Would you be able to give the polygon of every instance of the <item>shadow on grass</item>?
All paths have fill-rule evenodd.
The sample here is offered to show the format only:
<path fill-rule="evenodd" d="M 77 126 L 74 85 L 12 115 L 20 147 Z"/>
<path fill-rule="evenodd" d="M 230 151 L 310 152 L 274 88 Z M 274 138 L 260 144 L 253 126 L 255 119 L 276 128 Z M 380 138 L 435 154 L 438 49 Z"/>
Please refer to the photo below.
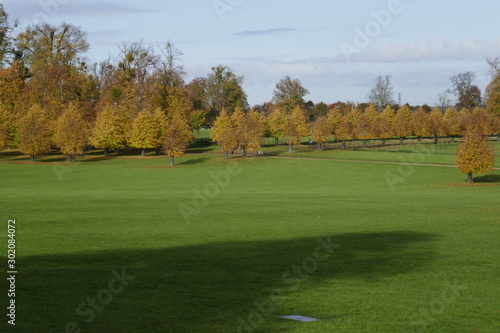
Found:
<path fill-rule="evenodd" d="M 478 177 L 474 177 L 474 179 L 473 179 L 475 183 L 500 183 L 500 175 L 496 174 L 489 174 L 491 175 L 487 175 Z"/>
<path fill-rule="evenodd" d="M 211 159 L 207 157 L 202 157 L 204 158 L 200 158 L 192 159 L 181 163 L 178 165 L 192 165 L 201 164 Z"/>
<path fill-rule="evenodd" d="M 273 290 L 280 289 L 286 296 L 295 293 L 306 293 L 310 285 L 304 282 L 294 291 L 292 287 L 300 281 L 297 275 L 293 273 L 293 266 L 303 267 L 306 258 L 312 258 L 319 245 L 317 238 L 291 240 L 219 243 L 163 249 L 138 249 L 25 257 L 20 260 L 22 273 L 18 287 L 18 317 L 17 332 L 63 332 L 66 324 L 73 320 L 83 332 L 235 332 L 239 326 L 237 317 L 247 318 L 250 313 L 256 310 L 254 303 L 269 299 Z M 435 237 L 431 234 L 412 232 L 389 232 L 373 234 L 354 233 L 332 236 L 330 243 L 338 245 L 327 260 L 319 263 L 317 270 L 309 274 L 306 282 L 320 283 L 326 280 L 355 279 L 368 284 L 388 276 L 411 273 L 435 259 L 436 255 L 427 242 Z M 108 292 L 113 269 L 121 273 L 124 267 L 126 274 L 136 277 L 122 291 L 113 295 Z M 285 304 L 275 304 L 272 313 L 264 313 L 265 321 L 259 332 L 268 332 L 269 326 L 286 325 L 275 318 L 280 315 L 289 314 Z M 102 305 L 100 313 L 85 305 L 80 310 L 88 314 L 79 316 L 75 310 L 89 298 L 101 297 Z M 294 283 L 286 282 L 282 277 L 287 271 Z M 85 322 L 94 311 L 97 317 L 89 323 Z M 322 256 L 329 253 L 320 248 Z M 122 286 L 118 281 L 114 288 Z M 318 304 L 322 304 L 323 300 L 317 299 Z"/>

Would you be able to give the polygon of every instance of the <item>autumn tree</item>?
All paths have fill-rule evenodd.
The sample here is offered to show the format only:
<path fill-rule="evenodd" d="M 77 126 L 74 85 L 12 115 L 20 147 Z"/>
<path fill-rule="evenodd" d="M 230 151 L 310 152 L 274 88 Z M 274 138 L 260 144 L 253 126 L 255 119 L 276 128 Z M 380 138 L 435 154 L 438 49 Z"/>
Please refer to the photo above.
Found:
<path fill-rule="evenodd" d="M 117 109 L 111 106 L 107 106 L 98 113 L 95 125 L 92 131 L 90 142 L 93 146 L 104 150 L 104 156 L 108 155 L 109 150 L 121 148 L 126 145 L 127 141 L 128 120 L 117 112 Z"/>
<path fill-rule="evenodd" d="M 3 104 L 0 104 L 0 151 L 2 151 L 7 147 L 9 139 L 9 115 L 6 111 L 5 112 L 6 108 Z"/>
<path fill-rule="evenodd" d="M 422 138 L 427 136 L 431 134 L 430 125 L 430 119 L 429 115 L 422 107 L 418 107 L 416 111 L 412 114 L 412 123 L 413 133 L 418 139 L 418 143 L 421 144 L 422 142 Z"/>
<path fill-rule="evenodd" d="M 441 112 L 439 108 L 433 108 L 429 116 L 429 130 L 430 134 L 434 136 L 434 143 L 437 144 L 439 140 L 439 137 L 445 133 L 445 124 L 442 113 Z"/>
<path fill-rule="evenodd" d="M 284 130 L 284 135 L 288 144 L 289 148 L 289 153 L 293 153 L 293 146 L 300 144 L 303 137 L 308 135 L 309 128 L 308 127 L 307 118 L 303 109 L 299 107 L 295 107 L 289 115 L 287 115 Z"/>
<path fill-rule="evenodd" d="M 468 175 L 467 181 L 472 184 L 473 181 L 473 174 L 485 174 L 493 171 L 494 161 L 494 149 L 487 141 L 487 137 L 478 133 L 470 132 L 465 135 L 463 143 L 458 147 L 458 153 L 457 164 L 460 172 Z"/>
<path fill-rule="evenodd" d="M 378 119 L 377 126 L 378 131 L 378 135 L 382 140 L 382 146 L 386 146 L 386 140 L 394 137 L 395 133 L 395 128 L 396 115 L 394 110 L 391 105 L 387 105 Z"/>
<path fill-rule="evenodd" d="M 398 109 L 395 118 L 394 124 L 395 132 L 396 136 L 400 138 L 400 144 L 403 144 L 405 138 L 411 135 L 413 131 L 412 114 L 410 107 L 406 104 Z"/>
<path fill-rule="evenodd" d="M 323 115 L 318 117 L 310 126 L 310 131 L 313 141 L 317 143 L 318 150 L 322 150 L 325 143 L 327 143 L 329 139 L 332 134 L 333 129 L 331 123 L 327 117 Z"/>
<path fill-rule="evenodd" d="M 130 142 L 132 147 L 141 149 L 141 155 L 146 156 L 146 149 L 157 149 L 161 147 L 163 143 L 163 136 L 166 119 L 165 113 L 158 107 L 154 112 L 148 109 L 143 109 L 135 119 L 133 123 L 130 138 Z"/>
<path fill-rule="evenodd" d="M 37 105 L 33 105 L 28 111 L 26 115 L 19 120 L 19 140 L 20 142 L 19 147 L 20 151 L 24 154 L 30 155 L 30 159 L 33 163 L 35 156 L 48 152 L 50 150 L 52 134 L 49 122 L 43 109 Z"/>
<path fill-rule="evenodd" d="M 263 140 L 265 136 L 266 128 L 266 123 L 264 115 L 252 109 L 246 113 L 238 107 L 232 116 L 232 120 L 236 127 L 236 131 L 235 132 L 238 148 L 242 150 L 242 154 L 245 158 L 247 155 L 247 150 L 250 149 L 256 150 L 260 149 Z"/>
<path fill-rule="evenodd" d="M 219 144 L 224 153 L 224 159 L 228 159 L 228 152 L 237 148 L 238 144 L 237 130 L 237 126 L 234 122 L 234 120 L 228 112 L 224 109 L 216 119 L 211 133 L 211 137 L 213 141 L 217 142 L 218 146 Z"/>
<path fill-rule="evenodd" d="M 181 113 L 172 113 L 167 119 L 165 126 L 165 130 L 163 138 L 163 148 L 166 154 L 170 159 L 169 166 L 174 166 L 175 158 L 183 156 L 190 143 L 194 140 L 192 128 L 190 127 L 189 122 Z"/>
<path fill-rule="evenodd" d="M 274 107 L 270 114 L 269 114 L 267 123 L 269 135 L 275 139 L 276 146 L 279 144 L 279 138 L 283 138 L 285 134 L 286 116 L 285 112 L 280 107 Z"/>
<path fill-rule="evenodd" d="M 486 109 L 490 112 L 498 119 L 500 118 L 500 57 L 495 59 L 488 59 L 488 63 L 490 64 L 491 68 L 492 79 L 488 86 L 486 90 Z"/>
<path fill-rule="evenodd" d="M 368 97 L 370 102 L 376 105 L 377 109 L 381 112 L 385 106 L 394 102 L 393 96 L 394 94 L 394 90 L 391 82 L 392 78 L 389 74 L 384 76 L 380 76 L 376 78 L 375 83 L 375 87 L 371 91 Z"/>
<path fill-rule="evenodd" d="M 443 117 L 444 123 L 444 130 L 446 135 L 451 137 L 452 139 L 452 143 L 456 142 L 455 141 L 455 137 L 460 135 L 461 134 L 460 127 L 460 121 L 458 113 L 454 107 L 451 107 L 447 108 Z"/>
<path fill-rule="evenodd" d="M 274 92 L 273 102 L 279 107 L 283 109 L 286 113 L 290 113 L 295 107 L 304 108 L 306 103 L 305 102 L 304 97 L 309 94 L 309 91 L 302 86 L 301 82 L 297 79 L 293 79 L 289 76 L 287 76 L 281 80 L 276 85 Z"/>
<path fill-rule="evenodd" d="M 59 118 L 56 123 L 54 138 L 54 142 L 60 149 L 61 153 L 66 154 L 68 162 L 72 162 L 74 155 L 79 155 L 84 153 L 88 138 L 89 131 L 87 122 L 85 121 L 83 113 L 73 104 L 70 104 Z"/>

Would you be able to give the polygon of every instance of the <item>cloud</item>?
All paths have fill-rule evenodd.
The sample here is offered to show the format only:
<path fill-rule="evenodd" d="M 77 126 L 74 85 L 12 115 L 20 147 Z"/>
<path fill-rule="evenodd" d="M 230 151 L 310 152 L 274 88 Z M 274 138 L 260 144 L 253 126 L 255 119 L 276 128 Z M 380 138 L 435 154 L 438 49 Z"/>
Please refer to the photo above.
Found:
<path fill-rule="evenodd" d="M 89 1 L 77 0 L 50 0 L 44 1 L 25 0 L 13 2 L 5 2 L 5 7 L 11 18 L 21 18 L 21 23 L 25 24 L 32 23 L 37 23 L 55 18 L 59 16 L 69 16 L 92 17 L 105 15 L 110 16 L 116 16 L 148 12 L 142 8 L 137 8 L 117 2 L 105 2 L 93 0 Z"/>
<path fill-rule="evenodd" d="M 419 41 L 404 45 L 389 43 L 358 53 L 352 54 L 351 61 L 356 62 L 393 63 L 416 62 L 441 61 L 466 61 L 483 60 L 487 57 L 497 56 L 500 52 L 500 38 L 495 40 L 481 40 L 474 38 L 465 39 L 458 42 L 449 41 L 443 38 L 439 38 L 429 41 Z M 345 61 L 343 54 L 336 57 L 336 61 Z"/>
<path fill-rule="evenodd" d="M 232 35 L 237 36 L 253 36 L 266 35 L 283 33 L 288 32 L 297 31 L 297 29 L 287 28 L 274 28 L 276 29 L 258 30 L 247 31 L 239 32 Z"/>

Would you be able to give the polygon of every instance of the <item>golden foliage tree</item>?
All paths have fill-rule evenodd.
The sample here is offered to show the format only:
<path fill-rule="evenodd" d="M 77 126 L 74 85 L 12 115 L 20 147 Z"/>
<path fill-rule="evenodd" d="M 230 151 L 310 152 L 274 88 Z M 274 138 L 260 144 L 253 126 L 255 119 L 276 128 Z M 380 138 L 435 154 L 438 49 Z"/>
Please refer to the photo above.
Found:
<path fill-rule="evenodd" d="M 460 172 L 468 175 L 467 181 L 472 184 L 473 181 L 473 174 L 483 174 L 492 172 L 494 164 L 494 149 L 487 141 L 487 137 L 478 133 L 470 132 L 464 136 L 464 140 L 458 149 L 458 153 L 457 164 Z"/>
<path fill-rule="evenodd" d="M 404 139 L 412 134 L 413 130 L 412 121 L 412 113 L 410 107 L 407 105 L 403 105 L 405 106 L 400 107 L 397 112 L 395 117 L 394 124 L 395 132 L 396 136 L 400 138 L 400 144 L 403 144 Z"/>
<path fill-rule="evenodd" d="M 236 133 L 238 145 L 243 152 L 243 157 L 247 156 L 247 150 L 250 149 L 256 150 L 260 149 L 263 140 L 265 135 L 266 125 L 265 117 L 260 113 L 252 109 L 246 113 L 240 108 L 236 108 L 236 109 L 232 116 L 233 123 L 236 125 Z"/>
<path fill-rule="evenodd" d="M 218 143 L 224 152 L 224 159 L 228 159 L 228 152 L 237 148 L 238 144 L 237 133 L 237 126 L 235 123 L 233 118 L 228 114 L 227 110 L 224 109 L 215 120 L 211 135 L 212 140 Z"/>
<path fill-rule="evenodd" d="M 422 108 L 418 107 L 416 111 L 413 114 L 411 124 L 412 122 L 413 133 L 418 139 L 418 143 L 421 144 L 422 138 L 431 134 L 430 127 L 430 117 L 428 113 Z"/>
<path fill-rule="evenodd" d="M 165 153 L 170 159 L 170 165 L 174 166 L 175 158 L 183 156 L 190 143 L 194 140 L 192 128 L 190 127 L 189 122 L 182 114 L 173 113 L 168 118 L 165 125 L 165 130 L 163 138 L 163 146 Z"/>
<path fill-rule="evenodd" d="M 74 154 L 75 155 L 83 154 L 86 146 L 89 134 L 89 130 L 88 125 L 84 118 L 83 114 L 74 104 L 70 104 L 59 118 L 56 123 L 54 138 L 54 142 L 60 149 L 61 153 L 66 154 L 68 162 L 72 162 Z"/>
<path fill-rule="evenodd" d="M 443 117 L 444 123 L 444 130 L 446 135 L 452 137 L 452 143 L 456 142 L 455 141 L 455 137 L 460 135 L 461 134 L 460 129 L 460 121 L 458 113 L 455 108 L 449 106 L 448 110 L 447 108 Z"/>
<path fill-rule="evenodd" d="M 142 149 L 141 155 L 146 156 L 146 149 L 156 149 L 162 146 L 163 142 L 163 137 L 166 120 L 166 117 L 163 111 L 159 107 L 153 112 L 148 109 L 142 110 L 133 122 L 130 138 L 131 147 Z"/>
<path fill-rule="evenodd" d="M 19 147 L 21 152 L 30 156 L 32 163 L 35 159 L 35 156 L 48 152 L 50 150 L 52 133 L 49 121 L 48 122 L 44 109 L 37 105 L 33 105 L 28 111 L 26 115 L 19 120 L 19 137 L 20 143 Z"/>
<path fill-rule="evenodd" d="M 429 130 L 430 134 L 434 136 L 434 143 L 437 144 L 439 140 L 439 136 L 440 136 L 445 134 L 445 122 L 443 118 L 443 116 L 439 108 L 433 108 L 429 116 L 428 125 L 429 123 Z"/>
<path fill-rule="evenodd" d="M 267 123 L 269 132 L 271 137 L 274 137 L 276 141 L 276 145 L 280 144 L 279 143 L 279 139 L 284 137 L 286 121 L 286 114 L 281 107 L 275 107 L 273 111 L 269 114 Z"/>
<path fill-rule="evenodd" d="M 396 116 L 394 109 L 388 104 L 384 109 L 378 120 L 377 129 L 378 127 L 378 135 L 382 140 L 382 146 L 386 146 L 385 145 L 386 140 L 392 138 L 395 134 L 395 129 L 394 127 Z"/>
<path fill-rule="evenodd" d="M 324 145 L 329 139 L 332 134 L 333 129 L 330 120 L 325 116 L 319 116 L 310 126 L 310 131 L 313 141 L 317 143 L 318 147 L 318 150 L 322 150 Z"/>
<path fill-rule="evenodd" d="M 284 135 L 287 141 L 289 148 L 289 153 L 293 153 L 293 146 L 300 144 L 303 137 L 308 135 L 309 128 L 308 127 L 307 118 L 303 109 L 299 107 L 295 107 L 290 114 L 285 117 L 286 121 L 284 131 Z"/>
<path fill-rule="evenodd" d="M 3 103 L 0 103 L 0 151 L 4 150 L 7 146 L 9 141 L 9 127 L 11 123 L 11 116 L 7 109 Z"/>
<path fill-rule="evenodd" d="M 118 113 L 116 109 L 110 106 L 105 107 L 98 113 L 95 125 L 92 131 L 90 143 L 97 148 L 103 149 L 106 157 L 109 150 L 121 148 L 125 146 L 127 142 L 127 131 L 128 119 Z"/>

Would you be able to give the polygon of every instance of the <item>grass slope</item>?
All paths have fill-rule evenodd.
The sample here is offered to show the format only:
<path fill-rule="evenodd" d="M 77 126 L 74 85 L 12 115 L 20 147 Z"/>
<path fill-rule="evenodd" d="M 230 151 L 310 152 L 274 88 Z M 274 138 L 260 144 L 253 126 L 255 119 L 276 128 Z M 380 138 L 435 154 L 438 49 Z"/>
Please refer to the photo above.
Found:
<path fill-rule="evenodd" d="M 0 163 L 2 219 L 16 218 L 18 255 L 17 332 L 64 332 L 66 326 L 88 332 L 416 332 L 499 332 L 500 303 L 498 231 L 500 227 L 499 172 L 475 186 L 462 186 L 465 176 L 450 168 L 355 163 L 326 160 L 287 160 L 266 158 L 232 159 L 232 165 L 213 155 L 189 155 L 178 160 L 178 167 L 168 168 L 166 158 L 120 158 L 76 163 L 70 167 L 63 163 L 42 162 L 32 165 L 13 160 Z M 109 282 L 124 269 L 133 278 L 120 292 L 110 293 Z M 276 318 L 291 313 L 321 318 L 319 322 L 303 323 Z M 87 299 L 100 296 L 102 304 L 91 320 L 92 307 L 86 305 Z M 6 280 L 1 278 L 1 306 L 7 307 Z M 199 213 L 190 215 L 188 224 L 178 207 L 191 207 Z M 387 174 L 401 177 L 391 187 Z M 195 197 L 206 190 L 210 198 Z M 219 177 L 222 186 L 216 186 L 213 177 Z M 324 249 L 320 243 L 336 244 Z M 226 174 L 229 166 L 234 175 Z"/>

